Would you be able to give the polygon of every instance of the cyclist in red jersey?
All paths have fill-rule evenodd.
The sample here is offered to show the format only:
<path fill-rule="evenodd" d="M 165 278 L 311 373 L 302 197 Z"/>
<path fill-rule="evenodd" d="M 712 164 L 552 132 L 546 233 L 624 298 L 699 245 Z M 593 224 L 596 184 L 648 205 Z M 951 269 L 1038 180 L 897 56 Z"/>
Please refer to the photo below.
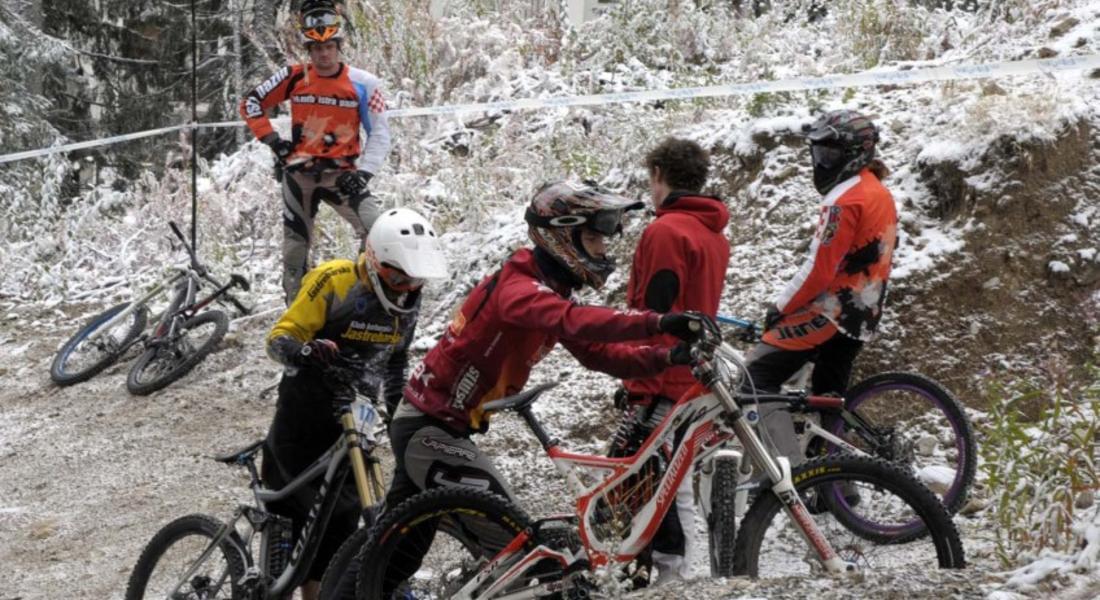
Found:
<path fill-rule="evenodd" d="M 447 331 L 411 376 L 389 430 L 397 468 L 385 502 L 391 507 L 420 490 L 440 485 L 468 485 L 512 496 L 506 484 L 469 437 L 488 428 L 482 407 L 486 402 L 522 391 L 535 364 L 560 343 L 586 367 L 620 377 L 654 376 L 673 364 L 687 364 L 690 360 L 686 345 L 627 345 L 623 341 L 646 339 L 665 332 L 681 339 L 693 339 L 700 316 L 687 313 L 660 314 L 649 310 L 624 310 L 582 305 L 573 298 L 573 291 L 585 285 L 599 289 L 615 266 L 614 260 L 606 254 L 605 239 L 621 230 L 622 214 L 641 204 L 591 185 L 576 185 L 562 182 L 544 186 L 537 192 L 526 213 L 530 236 L 536 247 L 517 250 L 498 271 L 479 283 L 459 308 Z"/>
<path fill-rule="evenodd" d="M 803 265 L 767 312 L 763 341 L 748 352 L 746 388 L 764 392 L 774 392 L 809 361 L 814 362 L 811 384 L 813 394 L 843 394 L 847 389 L 853 362 L 864 343 L 872 338 L 881 317 L 896 242 L 897 216 L 893 198 L 881 181 L 889 171 L 875 155 L 879 132 L 870 118 L 848 109 L 826 113 L 805 130 L 812 159 L 815 188 L 823 195 L 818 226 Z M 762 404 L 761 410 L 767 429 L 778 448 L 795 466 L 803 460 L 788 412 L 766 410 Z"/>
<path fill-rule="evenodd" d="M 369 181 L 381 169 L 390 147 L 390 134 L 380 80 L 369 72 L 346 65 L 340 61 L 342 37 L 340 12 L 332 0 L 305 0 L 300 7 L 300 29 L 303 42 L 309 53 L 311 63 L 286 66 L 246 94 L 241 101 L 240 112 L 256 137 L 271 147 L 276 158 L 284 202 L 283 285 L 287 304 L 294 300 L 308 267 L 314 219 L 321 202 L 325 202 L 353 227 L 357 237 L 364 239 L 380 209 L 368 190 Z M 286 100 L 291 104 L 291 139 L 282 139 L 274 129 L 265 112 Z"/>

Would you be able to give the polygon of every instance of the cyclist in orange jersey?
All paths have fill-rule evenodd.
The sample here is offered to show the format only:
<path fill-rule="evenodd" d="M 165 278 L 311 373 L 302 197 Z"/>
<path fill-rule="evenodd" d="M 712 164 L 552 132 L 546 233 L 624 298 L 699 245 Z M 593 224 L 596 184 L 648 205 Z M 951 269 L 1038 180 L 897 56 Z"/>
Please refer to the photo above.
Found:
<path fill-rule="evenodd" d="M 871 340 L 881 317 L 896 242 L 897 216 L 893 197 L 881 182 L 889 171 L 875 155 L 879 134 L 873 122 L 865 116 L 846 109 L 825 114 L 805 130 L 812 158 L 815 188 L 823 195 L 818 226 L 803 265 L 767 312 L 763 340 L 747 354 L 748 391 L 774 392 L 809 361 L 814 362 L 811 386 L 814 394 L 843 394 L 847 389 L 853 363 L 864 342 Z M 789 413 L 760 406 L 767 429 L 780 453 L 789 457 L 793 466 L 803 461 Z"/>
<path fill-rule="evenodd" d="M 314 219 L 321 202 L 325 202 L 352 225 L 358 238 L 364 238 L 380 209 L 368 190 L 368 183 L 381 168 L 390 148 L 390 135 L 380 80 L 373 74 L 341 63 L 341 14 L 332 0 L 305 0 L 300 9 L 300 28 L 302 40 L 309 53 L 310 64 L 287 65 L 246 94 L 241 102 L 240 112 L 255 135 L 274 151 L 284 200 L 283 287 L 288 305 L 294 298 L 308 269 Z M 282 139 L 274 129 L 265 112 L 286 100 L 291 104 L 291 139 Z"/>

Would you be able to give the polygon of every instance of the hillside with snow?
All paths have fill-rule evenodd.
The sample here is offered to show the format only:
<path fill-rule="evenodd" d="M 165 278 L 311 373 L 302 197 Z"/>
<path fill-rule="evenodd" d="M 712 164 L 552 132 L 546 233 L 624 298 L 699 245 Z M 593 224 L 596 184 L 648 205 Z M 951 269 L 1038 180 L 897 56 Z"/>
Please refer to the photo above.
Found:
<path fill-rule="evenodd" d="M 731 213 L 731 259 L 722 311 L 755 319 L 798 267 L 818 216 L 807 151 L 795 133 L 822 110 L 853 108 L 870 114 L 882 131 L 881 156 L 893 172 L 886 182 L 898 202 L 900 240 L 882 332 L 857 361 L 857 378 L 884 370 L 915 370 L 944 382 L 971 409 L 985 448 L 999 448 L 1010 440 L 987 437 L 1004 402 L 1039 424 L 1054 394 L 1081 408 L 1064 422 L 1096 424 L 1100 392 L 1093 367 L 1100 359 L 1100 72 L 1087 70 L 960 81 L 401 119 L 392 122 L 396 142 L 386 170 L 372 181 L 373 190 L 385 203 L 418 208 L 442 230 L 452 278 L 428 289 L 414 361 L 430 348 L 469 289 L 526 240 L 523 209 L 537 183 L 558 178 L 592 178 L 634 197 L 647 195 L 643 153 L 668 134 L 694 139 L 712 152 L 714 167 L 707 191 L 724 198 Z M 0 408 L 0 598 L 118 598 L 140 549 L 164 522 L 192 511 L 228 517 L 236 501 L 246 500 L 245 478 L 206 458 L 263 437 L 273 411 L 279 368 L 263 353 L 263 339 L 281 310 L 281 208 L 268 149 L 255 142 L 201 165 L 198 182 L 199 252 L 219 273 L 240 272 L 252 282 L 253 315 L 235 318 L 223 346 L 184 379 L 145 399 L 125 393 L 126 360 L 86 384 L 58 389 L 47 374 L 54 351 L 86 320 L 148 285 L 186 255 L 173 245 L 166 220 L 190 223 L 190 176 L 174 162 L 188 151 L 175 139 L 164 138 L 165 176 L 126 180 L 109 171 L 77 197 L 61 197 L 61 183 L 73 166 L 59 156 L 0 169 L 45 181 L 37 196 L 9 180 L 0 180 Z M 1100 1 L 1005 1 L 1000 8 L 968 12 L 886 0 L 838 0 L 816 20 L 780 9 L 753 19 L 698 3 L 637 0 L 563 35 L 551 18 L 522 23 L 473 12 L 433 20 L 384 1 L 381 8 L 402 17 L 386 38 L 416 40 L 405 47 L 353 43 L 347 60 L 384 76 L 392 108 L 670 88 L 1100 53 Z M 1100 515 L 1087 493 L 1097 488 L 1095 464 L 1076 463 L 1082 476 L 1060 497 L 1041 478 L 1013 480 L 1015 494 L 1032 494 L 1039 513 L 1068 499 L 1067 539 L 1046 546 L 1021 544 L 1010 558 L 1002 554 L 1005 484 L 979 476 L 978 501 L 958 520 L 971 568 L 961 574 L 878 573 L 862 581 L 696 582 L 691 595 L 702 597 L 889 597 L 1092 598 L 1100 594 Z M 587 372 L 559 350 L 536 369 L 531 380 L 564 382 L 537 408 L 551 430 L 579 450 L 600 451 L 614 421 L 612 378 Z M 517 419 L 501 419 L 477 442 L 493 455 L 531 515 L 566 510 L 564 487 Z M 314 259 L 350 256 L 357 243 L 346 224 L 322 207 Z M 628 271 L 622 267 L 590 302 L 622 304 Z M 613 249 L 624 263 L 650 216 L 637 215 Z M 705 544 L 693 552 L 700 579 L 706 574 Z M 1032 441 L 1048 439 L 1041 427 L 1020 425 Z M 1099 459 L 1094 430 L 1081 456 Z"/>

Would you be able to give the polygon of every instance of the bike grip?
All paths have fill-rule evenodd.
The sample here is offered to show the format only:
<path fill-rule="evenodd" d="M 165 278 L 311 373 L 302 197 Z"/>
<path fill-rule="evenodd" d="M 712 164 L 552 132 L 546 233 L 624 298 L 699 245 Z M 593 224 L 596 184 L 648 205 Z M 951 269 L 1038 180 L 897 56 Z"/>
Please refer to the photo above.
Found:
<path fill-rule="evenodd" d="M 248 315 L 252 313 L 252 309 L 248 307 L 241 302 L 236 298 L 230 294 L 226 293 L 227 298 L 242 315 Z"/>
<path fill-rule="evenodd" d="M 235 273 L 231 275 L 231 282 L 241 289 L 246 292 L 250 291 L 250 285 L 246 278 L 239 274 Z"/>

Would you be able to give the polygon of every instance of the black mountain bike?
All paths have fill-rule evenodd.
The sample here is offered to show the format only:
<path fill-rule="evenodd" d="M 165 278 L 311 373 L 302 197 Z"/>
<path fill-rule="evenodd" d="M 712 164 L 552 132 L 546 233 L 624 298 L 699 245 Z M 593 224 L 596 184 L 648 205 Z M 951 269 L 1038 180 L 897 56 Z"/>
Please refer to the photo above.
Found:
<path fill-rule="evenodd" d="M 182 377 L 212 352 L 228 330 L 229 320 L 225 312 L 205 308 L 215 301 L 223 300 L 233 305 L 242 314 L 248 314 L 251 310 L 229 292 L 234 286 L 248 292 L 250 286 L 244 277 L 234 273 L 227 284 L 220 284 L 198 260 L 192 245 L 188 243 L 174 222 L 169 222 L 170 228 L 187 249 L 190 259 L 187 265 L 171 269 L 161 281 L 145 294 L 129 302 L 117 305 L 94 317 L 62 346 L 53 360 L 50 371 L 51 379 L 59 385 L 64 386 L 86 381 L 116 362 L 133 346 L 142 343 L 144 350 L 130 370 L 126 384 L 128 390 L 134 395 L 146 395 L 163 388 Z M 149 317 L 149 303 L 172 287 L 175 291 L 166 310 L 152 319 L 156 324 L 150 333 L 143 334 Z M 204 283 L 214 286 L 214 292 L 198 301 L 197 296 Z"/>
<path fill-rule="evenodd" d="M 372 453 L 377 444 L 376 431 L 381 420 L 373 404 L 356 398 L 351 382 L 358 376 L 354 368 L 332 371 L 344 390 L 333 403 L 334 413 L 343 427 L 343 434 L 323 455 L 284 488 L 276 490 L 265 488 L 255 465 L 256 454 L 265 442 L 261 439 L 240 450 L 213 459 L 221 463 L 247 468 L 255 503 L 239 506 L 227 524 L 205 514 L 191 514 L 175 520 L 162 528 L 145 547 L 129 579 L 125 600 L 157 599 L 186 600 L 261 600 L 286 598 L 305 581 L 349 470 L 353 476 L 365 520 L 370 524 L 384 493 L 380 462 Z M 309 516 L 295 545 L 290 546 L 294 535 L 290 520 L 267 511 L 268 504 L 288 497 L 321 477 Z"/>

